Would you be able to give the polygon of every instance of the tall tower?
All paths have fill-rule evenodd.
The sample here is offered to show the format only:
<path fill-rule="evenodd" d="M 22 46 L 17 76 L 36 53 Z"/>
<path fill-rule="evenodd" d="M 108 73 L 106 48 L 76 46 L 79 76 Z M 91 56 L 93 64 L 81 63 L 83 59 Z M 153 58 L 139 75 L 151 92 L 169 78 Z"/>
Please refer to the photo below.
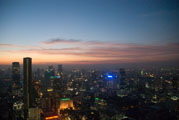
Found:
<path fill-rule="evenodd" d="M 19 62 L 13 62 L 12 65 L 12 80 L 14 85 L 15 83 L 15 86 L 19 87 L 20 85 L 20 67 Z"/>
<path fill-rule="evenodd" d="M 32 108 L 32 101 L 31 97 L 32 93 L 31 95 L 32 91 L 31 93 L 32 87 L 32 59 L 28 57 L 27 57 L 23 59 L 23 66 L 24 82 L 24 115 L 26 119 L 28 115 L 28 110 L 31 106 Z"/>

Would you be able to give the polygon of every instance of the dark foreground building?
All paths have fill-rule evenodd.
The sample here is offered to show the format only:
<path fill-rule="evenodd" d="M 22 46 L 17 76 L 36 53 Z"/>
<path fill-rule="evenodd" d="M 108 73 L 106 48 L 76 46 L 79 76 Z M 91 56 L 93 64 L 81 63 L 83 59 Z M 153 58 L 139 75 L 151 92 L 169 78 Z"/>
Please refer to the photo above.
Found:
<path fill-rule="evenodd" d="M 31 92 L 32 84 L 32 59 L 28 57 L 27 57 L 23 59 L 23 66 L 24 82 L 24 116 L 26 119 L 28 114 L 28 110 L 31 106 L 32 108 L 32 99 L 31 94 L 32 96 Z"/>

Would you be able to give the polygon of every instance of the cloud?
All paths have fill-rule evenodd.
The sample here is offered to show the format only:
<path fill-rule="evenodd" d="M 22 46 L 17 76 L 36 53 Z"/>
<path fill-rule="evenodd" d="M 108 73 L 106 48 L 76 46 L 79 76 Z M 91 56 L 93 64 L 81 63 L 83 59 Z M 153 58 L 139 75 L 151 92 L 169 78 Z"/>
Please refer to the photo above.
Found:
<path fill-rule="evenodd" d="M 80 41 L 81 40 L 77 40 L 69 39 L 71 40 L 59 39 L 53 39 L 51 40 L 50 40 L 42 42 L 42 43 L 47 45 L 60 44 L 67 44 L 71 43 L 69 44 L 74 43 L 72 44 L 76 43 L 79 43 Z"/>
<path fill-rule="evenodd" d="M 67 55 L 87 57 L 98 58 L 102 58 L 108 60 L 112 59 L 119 60 L 135 60 L 133 61 L 140 60 L 154 60 L 152 61 L 165 59 L 169 60 L 174 58 L 177 59 L 179 58 L 179 52 L 178 54 L 179 49 L 179 45 L 178 44 L 174 44 L 156 45 L 149 45 L 129 44 L 125 44 L 125 47 L 115 47 L 111 46 L 105 47 L 107 46 L 95 47 L 90 47 L 82 48 L 78 47 L 74 48 L 53 49 L 34 49 L 22 51 L 24 52 L 33 53 L 53 55 Z"/>
<path fill-rule="evenodd" d="M 54 57 L 65 56 L 69 58 L 73 61 L 74 58 L 77 58 L 74 60 L 79 61 L 86 61 L 81 63 L 87 63 L 88 61 L 92 63 L 97 63 L 101 62 L 104 63 L 108 61 L 108 63 L 129 62 L 141 62 L 162 61 L 166 61 L 179 60 L 179 52 L 178 54 L 179 48 L 179 43 L 171 43 L 154 45 L 140 44 L 123 44 L 107 42 L 83 41 L 78 40 L 71 42 L 70 41 L 72 40 L 60 40 L 61 43 L 67 44 L 67 43 L 71 45 L 78 43 L 79 43 L 79 46 L 75 47 L 60 48 L 56 47 L 52 47 L 48 46 L 50 48 L 44 47 L 40 47 L 34 46 L 31 48 L 24 48 L 17 50 L 10 50 L 6 51 L 12 54 L 13 52 L 16 53 L 21 53 L 31 55 L 35 54 L 39 56 L 41 55 L 45 55 L 49 57 Z M 8 46 L 6 47 L 13 46 L 17 46 L 15 45 L 1 44 L 0 46 Z M 58 44 L 57 41 L 53 43 L 53 39 L 51 42 L 54 44 Z M 0 52 L 5 52 L 5 51 L 4 51 L 0 50 Z M 83 58 L 83 60 L 80 59 Z"/>
<path fill-rule="evenodd" d="M 20 47 L 20 46 L 12 44 L 0 44 L 0 47 Z"/>
<path fill-rule="evenodd" d="M 22 49 L 26 48 L 30 48 L 28 49 L 34 48 L 38 48 L 39 49 L 43 47 L 39 46 L 35 46 L 27 45 L 23 45 L 9 44 L 0 44 L 0 47 L 3 48 L 24 48 Z"/>
<path fill-rule="evenodd" d="M 136 46 L 136 44 L 129 43 L 125 44 L 116 43 L 110 42 L 104 42 L 90 41 L 86 41 L 71 39 L 67 40 L 69 39 L 54 39 L 50 40 L 41 42 L 42 44 L 49 45 L 56 45 L 60 44 L 69 45 L 73 45 L 77 46 L 76 45 L 80 47 L 97 47 L 95 46 L 101 47 L 99 46 L 106 47 L 126 47 L 130 45 L 131 46 Z"/>

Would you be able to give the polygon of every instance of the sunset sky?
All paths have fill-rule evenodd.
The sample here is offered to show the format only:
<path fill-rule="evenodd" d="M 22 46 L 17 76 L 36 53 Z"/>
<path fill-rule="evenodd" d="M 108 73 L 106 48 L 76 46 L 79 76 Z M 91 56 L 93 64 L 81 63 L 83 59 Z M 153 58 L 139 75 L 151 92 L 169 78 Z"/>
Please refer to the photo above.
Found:
<path fill-rule="evenodd" d="M 134 63 L 143 62 L 156 62 L 163 61 L 170 62 L 179 60 L 179 1 L 177 0 L 0 0 L 0 64 L 10 64 L 15 61 L 22 63 L 23 57 L 32 57 L 33 63 L 36 64 L 56 63 L 65 64 L 102 64 Z"/>

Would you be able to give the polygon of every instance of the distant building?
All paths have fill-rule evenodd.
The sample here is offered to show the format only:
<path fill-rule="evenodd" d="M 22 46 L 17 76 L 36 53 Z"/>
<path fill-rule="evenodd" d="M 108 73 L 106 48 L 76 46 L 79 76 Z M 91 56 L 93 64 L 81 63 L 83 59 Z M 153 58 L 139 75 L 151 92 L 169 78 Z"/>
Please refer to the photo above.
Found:
<path fill-rule="evenodd" d="M 12 65 L 12 78 L 13 84 L 15 84 L 17 86 L 21 85 L 20 84 L 20 67 L 19 62 L 13 62 Z"/>
<path fill-rule="evenodd" d="M 124 68 L 120 68 L 120 72 L 119 70 L 120 76 L 120 85 L 124 85 L 125 83 L 125 81 L 126 73 Z"/>
<path fill-rule="evenodd" d="M 21 88 L 20 75 L 20 67 L 19 62 L 13 62 L 12 65 L 12 95 L 15 96 L 20 96 L 21 95 L 20 86 Z"/>
<path fill-rule="evenodd" d="M 45 72 L 45 80 L 43 82 L 44 87 L 47 89 L 49 87 L 51 87 L 51 76 L 54 76 L 55 74 L 55 70 L 53 66 L 48 66 L 48 68 Z"/>
<path fill-rule="evenodd" d="M 61 63 L 59 66 L 58 64 L 58 72 L 57 70 L 58 74 L 61 74 L 63 71 Z"/>

